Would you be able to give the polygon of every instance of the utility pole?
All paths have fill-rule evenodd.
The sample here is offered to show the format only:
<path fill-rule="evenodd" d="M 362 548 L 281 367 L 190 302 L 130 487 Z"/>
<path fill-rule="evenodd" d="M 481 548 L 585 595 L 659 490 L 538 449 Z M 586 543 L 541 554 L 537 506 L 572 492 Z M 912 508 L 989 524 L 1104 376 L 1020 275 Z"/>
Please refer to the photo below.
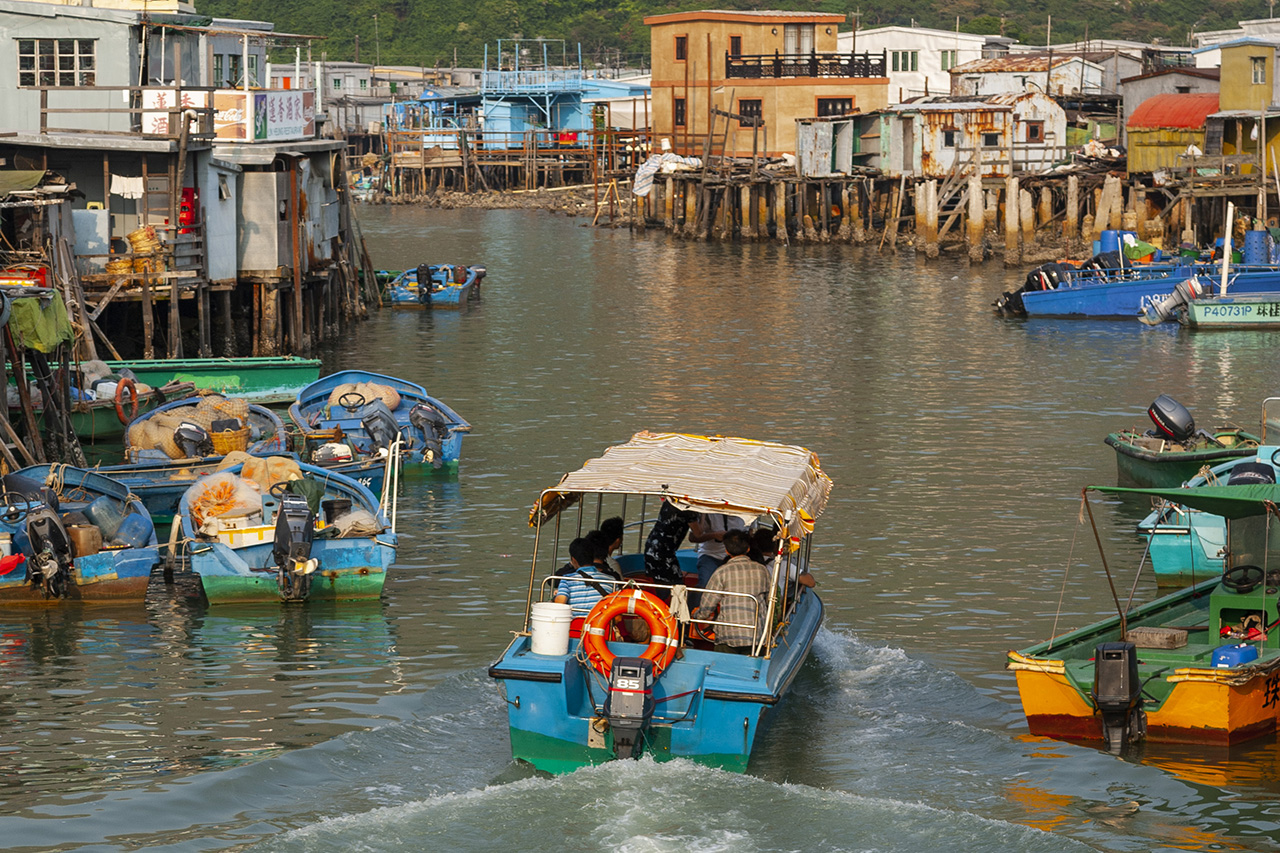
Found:
<path fill-rule="evenodd" d="M 377 96 L 377 70 L 380 63 L 380 42 L 378 26 L 378 14 L 372 15 L 375 26 L 375 61 L 371 76 L 371 82 L 374 96 Z"/>

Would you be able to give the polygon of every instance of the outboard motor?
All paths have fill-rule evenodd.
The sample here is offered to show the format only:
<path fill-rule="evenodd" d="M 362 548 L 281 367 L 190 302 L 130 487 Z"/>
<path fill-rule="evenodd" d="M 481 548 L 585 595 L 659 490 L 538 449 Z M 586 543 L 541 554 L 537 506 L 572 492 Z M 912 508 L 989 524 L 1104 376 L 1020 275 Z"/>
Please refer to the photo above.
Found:
<path fill-rule="evenodd" d="M 1104 739 L 1112 752 L 1119 753 L 1127 742 L 1140 740 L 1145 734 L 1145 713 L 1141 708 L 1141 689 L 1135 643 L 1130 642 L 1107 642 L 1096 645 L 1094 683 L 1091 693 L 1095 707 L 1102 714 Z"/>
<path fill-rule="evenodd" d="M 1160 434 L 1176 442 L 1182 443 L 1190 439 L 1196 431 L 1193 417 L 1187 408 L 1167 395 L 1162 394 L 1148 407 L 1148 414 Z"/>
<path fill-rule="evenodd" d="M 33 556 L 27 563 L 27 579 L 34 587 L 42 590 L 46 598 L 65 598 L 71 583 L 71 572 L 73 556 L 70 538 L 61 519 L 55 511 L 46 505 L 30 511 L 26 520 L 26 530 Z"/>
<path fill-rule="evenodd" d="M 350 445 L 338 442 L 327 442 L 314 450 L 312 454 L 312 462 L 318 465 L 333 464 L 351 462 L 354 457 Z"/>
<path fill-rule="evenodd" d="M 487 274 L 487 268 L 482 265 L 472 265 L 468 268 L 475 274 L 476 280 L 475 282 L 478 286 Z"/>
<path fill-rule="evenodd" d="M 654 679 L 652 661 L 639 657 L 616 657 L 613 662 L 610 674 L 609 693 L 604 708 L 613 736 L 614 753 L 617 758 L 624 759 L 639 756 L 638 742 L 643 731 L 650 722 L 654 707 L 652 688 Z"/>
<path fill-rule="evenodd" d="M 430 265 L 426 264 L 421 264 L 416 267 L 415 274 L 416 280 L 418 287 L 417 294 L 419 302 L 426 304 L 430 302 L 430 293 L 434 288 L 434 284 L 432 280 L 432 273 Z"/>
<path fill-rule="evenodd" d="M 1178 283 L 1170 295 L 1158 301 L 1152 302 L 1144 313 L 1137 318 L 1146 325 L 1156 325 L 1173 318 L 1177 309 L 1195 299 L 1202 297 L 1207 292 L 1208 287 L 1200 282 L 1197 277 L 1193 276 Z"/>
<path fill-rule="evenodd" d="M 281 599 L 285 601 L 303 601 L 307 599 L 312 575 L 318 566 L 318 560 L 311 557 L 315 520 L 305 497 L 285 491 L 281 496 L 276 518 L 273 553 L 277 566 L 278 585 Z"/>
<path fill-rule="evenodd" d="M 368 408 L 361 420 L 361 425 L 373 443 L 371 450 L 379 448 L 389 448 L 399 435 L 399 426 L 388 408 L 379 401 L 375 401 Z"/>
<path fill-rule="evenodd" d="M 424 454 L 424 461 L 430 461 L 435 469 L 443 466 L 443 443 L 449 436 L 448 421 L 440 411 L 430 404 L 418 403 L 409 412 L 409 422 L 423 433 L 425 443 Z"/>
<path fill-rule="evenodd" d="M 1048 262 L 1031 270 L 1028 274 L 1023 286 L 1016 291 L 1006 292 L 993 304 L 998 314 L 1009 316 L 1021 316 L 1025 314 L 1025 308 L 1022 298 L 1023 293 L 1057 289 L 1061 284 L 1070 283 L 1073 269 L 1058 262 Z"/>
<path fill-rule="evenodd" d="M 1259 484 L 1274 484 L 1276 481 L 1274 469 L 1268 463 L 1254 461 L 1238 463 L 1232 468 L 1227 482 L 1227 486 Z"/>
<path fill-rule="evenodd" d="M 184 457 L 196 458 L 214 455 L 214 450 L 211 437 L 207 431 L 199 425 L 188 422 L 182 422 L 174 432 L 174 440 Z"/>

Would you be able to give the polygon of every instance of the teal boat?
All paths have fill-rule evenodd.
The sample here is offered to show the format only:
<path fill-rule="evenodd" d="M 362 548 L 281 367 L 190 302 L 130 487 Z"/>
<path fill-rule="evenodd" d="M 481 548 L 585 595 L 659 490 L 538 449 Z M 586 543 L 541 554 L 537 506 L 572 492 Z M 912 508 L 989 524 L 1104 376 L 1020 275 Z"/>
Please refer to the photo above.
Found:
<path fill-rule="evenodd" d="M 789 691 L 821 625 L 824 605 L 806 580 L 814 521 L 823 511 L 832 485 L 814 454 L 804 448 L 736 438 L 640 432 L 542 492 L 529 520 L 536 530 L 522 629 L 489 671 L 506 700 L 512 757 L 549 773 L 565 773 L 587 765 L 647 755 L 658 762 L 678 758 L 740 772 L 746 769 L 759 732 Z M 644 533 L 672 514 L 683 512 L 727 514 L 771 532 L 773 545 L 758 562 L 760 591 L 726 590 L 699 589 L 693 552 L 675 553 L 686 576 L 684 584 L 662 583 L 645 573 Z M 622 580 L 595 578 L 598 600 L 578 607 L 553 601 L 566 540 L 616 514 L 630 530 L 622 539 L 637 550 L 618 557 Z M 720 597 L 710 613 L 679 605 L 697 595 Z M 610 636 L 614 619 L 622 619 L 622 634 Z M 706 640 L 709 629 L 721 635 L 721 646 Z M 648 630 L 637 631 L 636 620 L 643 620 Z"/>
<path fill-rule="evenodd" d="M 299 390 L 319 378 L 321 360 L 285 356 L 281 357 L 137 360 L 105 362 L 114 374 L 128 368 L 140 382 L 156 387 L 162 386 L 169 382 L 190 382 L 198 389 L 214 390 L 227 396 L 239 397 L 260 405 L 286 404 L 294 400 Z"/>

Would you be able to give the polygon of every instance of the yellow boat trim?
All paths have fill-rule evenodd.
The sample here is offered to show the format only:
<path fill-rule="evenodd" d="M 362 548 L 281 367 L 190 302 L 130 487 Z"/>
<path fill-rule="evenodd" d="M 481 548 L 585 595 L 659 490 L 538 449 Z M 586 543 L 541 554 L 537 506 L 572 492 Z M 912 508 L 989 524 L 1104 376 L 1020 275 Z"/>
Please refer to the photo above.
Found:
<path fill-rule="evenodd" d="M 1013 671 L 1022 671 L 1039 672 L 1058 675 L 1065 675 L 1065 662 L 1061 660 L 1044 660 L 1028 657 L 1016 651 L 1009 651 L 1006 669 Z"/>

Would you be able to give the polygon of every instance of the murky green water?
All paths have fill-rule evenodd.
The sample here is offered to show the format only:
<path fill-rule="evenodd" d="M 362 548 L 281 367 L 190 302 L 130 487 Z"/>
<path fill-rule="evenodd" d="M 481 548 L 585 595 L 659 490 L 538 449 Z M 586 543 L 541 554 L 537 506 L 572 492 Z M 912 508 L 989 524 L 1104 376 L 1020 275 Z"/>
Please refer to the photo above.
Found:
<path fill-rule="evenodd" d="M 1166 392 L 1190 406 L 1201 424 L 1256 424 L 1261 399 L 1276 389 L 1275 349 L 1266 333 L 1201 335 L 1116 322 L 998 321 L 986 306 L 1018 276 L 848 247 L 697 244 L 584 228 L 581 222 L 543 214 L 371 208 L 362 217 L 378 265 L 481 262 L 490 267 L 482 302 L 463 312 L 382 312 L 324 355 L 326 366 L 381 370 L 423 383 L 474 423 L 457 479 L 410 478 L 400 504 L 401 549 L 381 603 L 321 608 L 204 609 L 180 597 L 144 608 L 0 612 L 0 836 L 12 850 L 442 850 L 805 851 L 1275 849 L 1280 753 L 1274 737 L 1228 751 L 1152 746 L 1127 759 L 1028 736 L 1003 652 L 1108 613 L 1110 602 L 1088 531 L 1075 525 L 1081 485 L 1115 480 L 1106 432 L 1143 422 L 1147 403 Z M 550 780 L 510 766 L 503 704 L 484 673 L 519 623 L 531 536 L 523 521 L 538 490 L 638 429 L 720 432 L 803 444 L 817 451 L 836 485 L 815 549 L 829 619 L 811 660 L 763 740 L 746 777 L 683 764 L 622 763 Z M 1138 557 L 1131 529 L 1141 505 L 1099 507 L 1112 554 Z"/>

